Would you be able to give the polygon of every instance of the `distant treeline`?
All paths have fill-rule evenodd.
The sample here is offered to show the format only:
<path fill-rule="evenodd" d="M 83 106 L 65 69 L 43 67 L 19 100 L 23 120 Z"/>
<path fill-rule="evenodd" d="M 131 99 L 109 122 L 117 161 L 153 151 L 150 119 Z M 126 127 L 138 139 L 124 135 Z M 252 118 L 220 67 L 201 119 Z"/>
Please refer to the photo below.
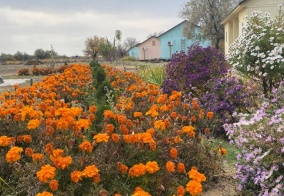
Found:
<path fill-rule="evenodd" d="M 0 57 L 0 61 L 1 63 L 9 61 L 27 61 L 36 59 L 39 60 L 54 58 L 55 59 L 62 58 L 66 59 L 71 58 L 78 58 L 78 56 L 75 56 L 69 57 L 65 55 L 58 55 L 55 51 L 51 50 L 36 49 L 33 55 L 30 55 L 24 52 L 21 52 L 19 51 L 14 54 L 9 54 L 1 53 Z"/>

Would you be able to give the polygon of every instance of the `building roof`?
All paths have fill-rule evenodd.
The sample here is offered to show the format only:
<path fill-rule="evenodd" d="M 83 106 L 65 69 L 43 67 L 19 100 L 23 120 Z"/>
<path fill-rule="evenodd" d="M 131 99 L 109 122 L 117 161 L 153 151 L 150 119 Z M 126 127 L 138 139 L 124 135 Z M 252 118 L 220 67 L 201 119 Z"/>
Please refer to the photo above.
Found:
<path fill-rule="evenodd" d="M 180 25 L 188 21 L 186 20 L 185 20 L 180 23 L 171 28 L 165 32 L 158 36 L 158 38 L 170 31 Z"/>
<path fill-rule="evenodd" d="M 221 21 L 221 24 L 225 24 L 231 17 L 246 7 L 243 5 L 242 4 L 246 1 L 248 0 L 241 0 L 233 10 Z"/>

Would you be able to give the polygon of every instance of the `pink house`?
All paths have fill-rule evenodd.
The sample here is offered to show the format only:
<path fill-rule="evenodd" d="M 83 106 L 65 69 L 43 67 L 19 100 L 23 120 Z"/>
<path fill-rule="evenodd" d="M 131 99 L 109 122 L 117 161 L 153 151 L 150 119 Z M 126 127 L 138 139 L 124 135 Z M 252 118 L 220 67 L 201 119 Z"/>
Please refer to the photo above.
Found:
<path fill-rule="evenodd" d="M 159 59 L 160 57 L 160 41 L 157 37 L 153 36 L 143 42 L 139 44 L 138 49 L 138 59 L 141 60 Z"/>

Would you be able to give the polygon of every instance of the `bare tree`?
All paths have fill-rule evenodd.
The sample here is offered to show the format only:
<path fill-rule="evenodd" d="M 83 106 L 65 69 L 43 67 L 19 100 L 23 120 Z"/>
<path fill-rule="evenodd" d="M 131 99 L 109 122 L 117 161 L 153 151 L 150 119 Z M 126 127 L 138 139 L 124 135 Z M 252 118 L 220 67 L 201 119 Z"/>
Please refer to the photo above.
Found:
<path fill-rule="evenodd" d="M 220 48 L 220 41 L 224 39 L 224 31 L 223 27 L 220 23 L 229 13 L 232 9 L 236 6 L 237 0 L 190 0 L 184 4 L 180 13 L 180 17 L 185 18 L 188 22 L 186 26 L 186 34 L 188 38 L 193 38 L 202 40 L 207 39 L 211 40 L 212 44 L 215 48 Z M 200 33 L 196 35 L 196 26 L 200 26 Z"/>
<path fill-rule="evenodd" d="M 94 59 L 92 60 L 96 60 L 96 58 L 99 52 L 100 48 L 100 47 L 105 41 L 105 39 L 97 36 L 95 34 L 95 36 L 91 38 L 87 38 L 86 42 L 85 40 L 85 45 L 86 47 L 84 51 L 83 49 L 83 51 L 86 56 L 90 56 Z"/>
<path fill-rule="evenodd" d="M 161 32 L 156 32 L 150 33 L 147 37 L 147 39 L 154 36 L 157 37 L 164 33 L 163 31 L 159 31 Z"/>
<path fill-rule="evenodd" d="M 126 50 L 128 50 L 133 47 L 139 43 L 136 38 L 130 37 L 126 38 L 126 39 L 123 44 L 123 46 L 124 46 Z"/>

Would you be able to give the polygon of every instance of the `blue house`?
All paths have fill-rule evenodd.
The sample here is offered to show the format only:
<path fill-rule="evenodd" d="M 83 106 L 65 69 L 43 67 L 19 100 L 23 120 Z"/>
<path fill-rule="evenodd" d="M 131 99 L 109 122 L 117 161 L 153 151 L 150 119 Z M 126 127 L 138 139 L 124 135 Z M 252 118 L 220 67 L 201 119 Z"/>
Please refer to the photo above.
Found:
<path fill-rule="evenodd" d="M 158 39 L 157 44 L 159 44 L 160 45 L 152 44 L 152 45 L 148 43 L 148 39 L 141 43 L 135 46 L 128 50 L 128 55 L 135 58 L 139 60 L 144 60 L 159 59 L 157 58 L 164 59 L 170 59 L 173 54 L 179 52 L 183 51 L 187 51 L 189 47 L 195 44 L 199 45 L 203 47 L 207 47 L 211 45 L 211 43 L 209 40 L 199 41 L 195 39 L 188 39 L 185 32 L 186 30 L 186 20 L 184 20 L 184 21 L 178 24 L 157 37 L 156 39 Z M 147 48 L 147 58 L 142 58 L 143 55 L 141 55 L 142 48 L 146 48 L 145 47 Z M 200 27 L 196 25 L 195 30 L 195 31 L 197 35 L 200 31 Z M 149 52 L 153 53 L 154 54 L 149 54 Z M 144 46 L 146 42 L 147 46 Z"/>
<path fill-rule="evenodd" d="M 201 41 L 203 42 L 200 41 L 189 39 L 185 36 L 185 26 L 187 21 L 185 19 L 184 21 L 175 26 L 162 34 L 158 37 L 160 40 L 161 59 L 170 59 L 172 55 L 173 54 L 177 52 L 186 51 L 188 48 L 194 44 L 197 44 L 203 47 L 207 47 L 211 45 L 211 43 L 209 40 Z M 200 27 L 196 26 L 195 32 L 197 33 L 200 31 Z"/>
<path fill-rule="evenodd" d="M 139 54 L 138 45 L 140 44 L 137 44 L 128 50 L 128 54 L 129 56 L 134 58 L 137 59 L 139 58 Z"/>

